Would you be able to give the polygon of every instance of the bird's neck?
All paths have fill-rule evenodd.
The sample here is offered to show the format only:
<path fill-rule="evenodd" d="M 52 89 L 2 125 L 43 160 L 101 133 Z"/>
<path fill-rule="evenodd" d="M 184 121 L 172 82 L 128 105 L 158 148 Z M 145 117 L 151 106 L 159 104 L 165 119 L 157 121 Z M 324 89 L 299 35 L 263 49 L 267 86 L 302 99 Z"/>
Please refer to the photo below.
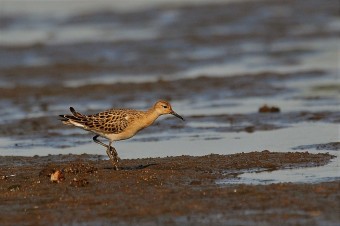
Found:
<path fill-rule="evenodd" d="M 146 121 L 148 125 L 151 125 L 160 115 L 154 108 L 150 108 L 147 112 L 146 110 Z"/>

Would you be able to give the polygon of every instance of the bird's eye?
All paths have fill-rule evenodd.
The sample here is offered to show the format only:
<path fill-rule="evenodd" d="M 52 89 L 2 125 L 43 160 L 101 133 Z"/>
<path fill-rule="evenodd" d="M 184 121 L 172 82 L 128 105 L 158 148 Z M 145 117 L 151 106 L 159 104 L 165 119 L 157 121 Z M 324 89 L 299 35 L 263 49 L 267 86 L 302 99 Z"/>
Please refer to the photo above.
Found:
<path fill-rule="evenodd" d="M 167 106 L 165 105 L 163 105 L 163 108 L 167 108 Z"/>

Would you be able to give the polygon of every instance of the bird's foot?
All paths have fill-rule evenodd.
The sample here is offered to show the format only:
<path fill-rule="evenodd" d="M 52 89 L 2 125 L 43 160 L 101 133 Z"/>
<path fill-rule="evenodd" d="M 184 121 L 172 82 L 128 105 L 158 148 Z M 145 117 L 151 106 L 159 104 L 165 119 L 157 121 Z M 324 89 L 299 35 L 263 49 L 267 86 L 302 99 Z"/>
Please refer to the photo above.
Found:
<path fill-rule="evenodd" d="M 116 151 L 114 147 L 110 146 L 107 149 L 107 154 L 109 157 L 114 167 L 114 170 L 119 170 L 118 165 L 117 167 L 119 160 L 120 160 Z"/>
<path fill-rule="evenodd" d="M 118 171 L 119 169 L 117 165 L 113 163 L 113 170 Z"/>

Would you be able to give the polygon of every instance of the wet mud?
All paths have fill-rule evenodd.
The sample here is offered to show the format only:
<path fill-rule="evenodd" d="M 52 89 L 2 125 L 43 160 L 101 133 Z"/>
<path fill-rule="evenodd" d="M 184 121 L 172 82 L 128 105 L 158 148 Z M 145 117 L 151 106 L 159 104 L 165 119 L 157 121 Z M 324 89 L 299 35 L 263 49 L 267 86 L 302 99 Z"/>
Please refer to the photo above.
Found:
<path fill-rule="evenodd" d="M 315 184 L 301 184 L 283 183 L 267 185 L 235 185 L 226 183 L 222 185 L 215 183 L 221 179 L 234 178 L 251 168 L 255 171 L 302 167 L 321 166 L 328 163 L 334 156 L 327 154 L 294 153 L 275 153 L 267 151 L 227 155 L 210 155 L 198 157 L 187 156 L 125 160 L 120 161 L 120 171 L 114 171 L 108 160 L 102 160 L 103 156 L 91 155 L 62 155 L 39 157 L 0 157 L 1 167 L 0 189 L 1 209 L 0 224 L 5 225 L 44 225 L 53 222 L 59 224 L 78 224 L 153 225 L 164 224 L 177 225 L 188 224 L 233 225 L 238 224 L 255 225 L 260 222 L 265 225 L 275 224 L 279 221 L 281 225 L 301 224 L 306 225 L 331 225 L 340 220 L 338 214 L 340 193 L 338 181 Z M 51 177 L 57 170 L 64 174 L 60 181 L 51 181 Z"/>
<path fill-rule="evenodd" d="M 340 181 L 338 175 L 322 175 L 322 182 L 308 183 L 278 183 L 258 185 L 229 183 L 246 173 L 276 172 L 280 170 L 301 168 L 304 176 L 309 178 L 308 169 L 315 168 L 322 172 L 329 164 L 332 172 L 338 169 L 339 134 L 324 133 L 340 124 L 338 71 L 336 45 L 339 37 L 338 2 L 334 0 L 279 0 L 275 1 L 243 1 L 226 4 L 222 2 L 191 5 L 167 5 L 128 12 L 119 12 L 111 9 L 85 12 L 76 11 L 65 17 L 17 15 L 0 14 L 1 39 L 0 44 L 0 138 L 4 143 L 0 143 L 0 225 L 46 225 L 53 224 L 76 225 L 323 225 L 340 225 Z M 162 141 L 176 151 L 177 157 L 151 158 L 138 159 L 134 156 L 121 160 L 118 171 L 113 170 L 106 156 L 86 154 L 82 155 L 46 155 L 46 149 L 55 154 L 73 151 L 93 153 L 98 149 L 83 148 L 93 142 L 89 133 L 61 125 L 57 115 L 68 113 L 70 105 L 85 114 L 92 114 L 112 107 L 146 109 L 159 99 L 169 100 L 186 121 L 180 124 L 176 118 L 163 118 L 127 142 L 154 145 L 163 154 Z M 287 133 L 307 135 L 312 132 L 316 134 L 308 140 L 309 136 L 287 139 L 279 137 L 283 142 L 277 145 L 270 135 L 286 128 L 292 128 Z M 196 147 L 193 154 L 206 156 L 181 156 L 195 141 L 210 140 L 209 146 Z M 260 133 L 264 135 L 258 141 L 249 139 Z M 249 143 L 253 144 L 244 151 L 240 144 Z M 33 153 L 31 157 L 22 157 L 26 152 Z M 154 154 L 143 148 L 147 156 Z M 224 155 L 209 154 L 215 151 Z M 260 143 L 261 149 L 253 148 Z M 251 152 L 266 149 L 271 151 Z"/>

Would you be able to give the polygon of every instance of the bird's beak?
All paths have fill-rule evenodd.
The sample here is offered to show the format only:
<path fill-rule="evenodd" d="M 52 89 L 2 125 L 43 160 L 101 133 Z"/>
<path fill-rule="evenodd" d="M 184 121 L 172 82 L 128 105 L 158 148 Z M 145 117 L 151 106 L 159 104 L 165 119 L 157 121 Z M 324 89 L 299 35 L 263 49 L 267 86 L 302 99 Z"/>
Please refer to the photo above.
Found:
<path fill-rule="evenodd" d="M 177 114 L 177 113 L 173 111 L 169 114 L 171 114 L 183 120 L 184 121 L 185 121 L 183 117 Z"/>

